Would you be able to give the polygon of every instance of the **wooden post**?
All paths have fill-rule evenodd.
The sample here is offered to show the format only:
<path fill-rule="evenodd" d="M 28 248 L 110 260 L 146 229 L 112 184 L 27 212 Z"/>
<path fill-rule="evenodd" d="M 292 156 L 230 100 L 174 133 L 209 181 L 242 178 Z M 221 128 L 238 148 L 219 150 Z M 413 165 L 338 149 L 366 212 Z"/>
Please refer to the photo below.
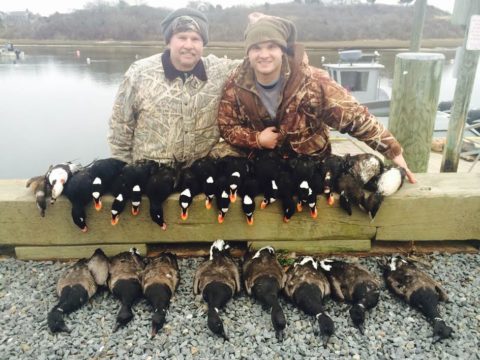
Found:
<path fill-rule="evenodd" d="M 444 55 L 436 53 L 401 53 L 396 55 L 392 92 L 391 109 L 389 123 L 389 129 L 404 148 L 404 156 L 412 172 L 427 172 L 436 114 L 444 59 Z"/>
<path fill-rule="evenodd" d="M 418 52 L 420 49 L 421 42 L 424 24 L 426 9 L 427 4 L 427 0 L 416 0 L 415 4 L 414 13 L 414 20 L 413 24 L 410 45 L 410 52 Z"/>
<path fill-rule="evenodd" d="M 466 46 L 469 32 L 470 19 L 472 15 L 480 14 L 480 0 L 470 0 L 469 11 L 463 14 L 466 16 L 464 23 L 466 28 L 466 34 L 463 45 L 463 55 L 461 62 L 458 66 L 458 71 L 457 80 L 452 107 L 451 114 L 441 166 L 441 172 L 456 172 L 458 167 L 460 153 L 463 141 L 463 136 L 465 124 L 475 77 L 478 60 L 480 51 L 468 50 Z M 456 4 L 456 10 L 458 9 Z"/>

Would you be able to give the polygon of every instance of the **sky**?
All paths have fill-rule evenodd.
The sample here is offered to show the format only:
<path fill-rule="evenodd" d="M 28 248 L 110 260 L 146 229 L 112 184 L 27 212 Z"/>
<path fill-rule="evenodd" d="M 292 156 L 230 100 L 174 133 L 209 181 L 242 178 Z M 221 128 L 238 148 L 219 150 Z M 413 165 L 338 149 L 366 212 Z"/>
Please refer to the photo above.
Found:
<path fill-rule="evenodd" d="M 57 12 L 63 13 L 70 12 L 77 9 L 82 9 L 86 4 L 96 1 L 88 0 L 50 0 L 46 1 L 32 0 L 0 0 L 0 11 L 6 12 L 23 10 L 27 9 L 32 12 L 47 16 Z M 186 6 L 189 0 L 126 0 L 130 5 L 143 4 L 155 7 L 163 7 L 175 9 Z M 290 2 L 293 0 L 206 0 L 210 3 L 214 5 L 220 4 L 225 7 L 242 4 L 247 6 L 254 5 L 260 5 L 266 2 L 272 3 Z M 428 4 L 449 12 L 453 12 L 454 0 L 427 0 Z M 399 0 L 377 0 L 376 3 L 389 4 L 397 4 Z M 115 3 L 115 0 L 110 1 Z"/>

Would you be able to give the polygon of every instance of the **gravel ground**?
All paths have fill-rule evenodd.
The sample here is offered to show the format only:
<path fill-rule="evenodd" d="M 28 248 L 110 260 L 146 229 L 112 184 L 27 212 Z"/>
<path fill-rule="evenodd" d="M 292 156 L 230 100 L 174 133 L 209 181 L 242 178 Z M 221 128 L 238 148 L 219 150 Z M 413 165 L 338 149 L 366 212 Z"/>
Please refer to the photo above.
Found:
<path fill-rule="evenodd" d="M 228 304 L 226 310 L 221 313 L 230 341 L 226 342 L 212 335 L 206 326 L 206 306 L 201 298 L 192 294 L 193 274 L 201 259 L 181 259 L 179 263 L 182 279 L 177 293 L 172 302 L 165 327 L 153 340 L 149 339 L 151 314 L 149 305 L 143 299 L 134 308 L 135 317 L 128 326 L 111 334 L 119 304 L 106 290 L 96 294 L 89 304 L 66 318 L 66 323 L 72 330 L 71 334 L 52 335 L 47 328 L 46 315 L 56 302 L 55 287 L 58 276 L 70 264 L 54 262 L 27 262 L 10 259 L 0 260 L 0 359 L 261 359 L 341 358 L 348 359 L 480 359 L 480 254 L 436 254 L 423 258 L 432 266 L 426 271 L 442 282 L 450 297 L 450 303 L 442 304 L 440 311 L 448 325 L 455 329 L 454 338 L 432 345 L 431 328 L 422 315 L 393 297 L 384 289 L 378 306 L 368 314 L 363 337 L 352 325 L 348 313 L 348 306 L 328 300 L 325 308 L 336 324 L 336 335 L 331 338 L 326 350 L 314 332 L 310 318 L 282 300 L 288 323 L 284 341 L 280 343 L 276 340 L 269 315 L 243 293 Z M 360 259 L 369 269 L 380 275 L 376 257 Z"/>

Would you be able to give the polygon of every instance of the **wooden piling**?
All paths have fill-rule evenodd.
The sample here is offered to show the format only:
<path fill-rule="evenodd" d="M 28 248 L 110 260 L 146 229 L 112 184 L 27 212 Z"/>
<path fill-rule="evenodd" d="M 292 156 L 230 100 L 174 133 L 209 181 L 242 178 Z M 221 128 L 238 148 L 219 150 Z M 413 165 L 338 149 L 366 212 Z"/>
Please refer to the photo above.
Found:
<path fill-rule="evenodd" d="M 404 156 L 411 170 L 418 173 L 427 171 L 438 101 L 443 65 L 445 58 L 443 54 L 433 53 L 401 53 L 396 55 L 393 84 L 389 129 L 404 148 Z"/>
<path fill-rule="evenodd" d="M 427 0 L 416 0 L 415 4 L 414 15 L 414 20 L 413 24 L 410 45 L 410 52 L 418 52 L 421 47 L 421 42 L 424 24 L 427 2 Z"/>

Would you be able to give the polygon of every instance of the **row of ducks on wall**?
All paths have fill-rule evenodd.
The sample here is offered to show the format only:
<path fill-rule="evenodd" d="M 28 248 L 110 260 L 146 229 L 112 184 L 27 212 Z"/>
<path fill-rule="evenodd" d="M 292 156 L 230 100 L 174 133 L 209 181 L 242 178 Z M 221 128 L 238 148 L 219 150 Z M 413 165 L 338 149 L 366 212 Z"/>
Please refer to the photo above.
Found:
<path fill-rule="evenodd" d="M 85 206 L 93 200 L 96 209 L 100 211 L 102 195 L 110 192 L 114 198 L 111 209 L 111 225 L 117 224 L 128 200 L 131 200 L 131 211 L 133 215 L 138 215 L 143 194 L 148 197 L 150 204 L 150 216 L 164 231 L 166 227 L 162 204 L 173 192 L 178 192 L 182 219 L 187 220 L 189 207 L 197 194 L 205 194 L 205 205 L 209 209 L 214 199 L 218 210 L 218 222 L 223 223 L 231 202 L 235 202 L 238 194 L 242 199 L 242 207 L 248 224 L 252 225 L 256 196 L 263 194 L 261 209 L 280 199 L 283 212 L 283 221 L 288 222 L 296 211 L 301 211 L 303 206 L 308 206 L 312 217 L 317 218 L 317 195 L 325 194 L 330 205 L 334 203 L 334 192 L 339 194 L 341 207 L 351 216 L 353 207 L 357 206 L 374 218 L 384 197 L 392 195 L 402 186 L 405 176 L 404 168 L 385 166 L 380 158 L 373 154 L 364 154 L 339 156 L 334 154 L 321 161 L 307 155 L 285 159 L 273 151 L 261 151 L 252 159 L 229 156 L 217 159 L 207 157 L 196 160 L 191 166 L 183 168 L 179 163 L 170 166 L 150 160 L 144 160 L 129 164 L 113 158 L 97 160 L 85 167 L 72 163 L 59 164 L 51 167 L 45 175 L 32 178 L 27 183 L 35 192 L 38 206 L 43 217 L 49 194 L 52 203 L 63 193 L 72 202 L 72 220 L 83 232 L 87 231 Z M 368 196 L 365 190 L 371 191 Z"/>
<path fill-rule="evenodd" d="M 324 347 L 335 330 L 335 324 L 323 308 L 323 301 L 331 295 L 337 299 L 351 304 L 349 312 L 354 325 L 363 333 L 366 311 L 376 306 L 379 300 L 380 282 L 372 273 L 357 263 L 329 259 L 317 260 L 308 256 L 299 259 L 285 271 L 278 260 L 273 247 L 268 246 L 245 255 L 240 268 L 230 254 L 230 247 L 222 240 L 217 240 L 211 245 L 209 258 L 199 265 L 194 276 L 193 293 L 201 296 L 208 305 L 207 322 L 208 328 L 216 335 L 228 340 L 227 332 L 220 317 L 220 312 L 234 296 L 244 288 L 247 295 L 256 299 L 265 311 L 270 311 L 273 328 L 278 339 L 283 340 L 287 321 L 279 300 L 281 293 L 298 308 L 316 319 Z M 153 308 L 151 335 L 155 336 L 165 323 L 167 309 L 180 281 L 180 273 L 176 257 L 173 253 L 162 253 L 155 257 L 142 257 L 135 249 L 107 258 L 102 249 L 97 249 L 90 259 L 81 259 L 59 277 L 57 285 L 58 302 L 48 314 L 48 326 L 52 332 L 69 331 L 63 317 L 84 305 L 96 292 L 98 286 L 107 286 L 113 295 L 121 301 L 121 307 L 117 315 L 114 331 L 130 322 L 133 318 L 132 305 L 144 295 Z M 439 301 L 447 301 L 447 295 L 439 283 L 423 272 L 412 262 L 400 256 L 394 256 L 382 263 L 386 285 L 394 294 L 422 312 L 432 324 L 435 341 L 450 337 L 453 331 L 441 317 L 438 308 Z"/>

